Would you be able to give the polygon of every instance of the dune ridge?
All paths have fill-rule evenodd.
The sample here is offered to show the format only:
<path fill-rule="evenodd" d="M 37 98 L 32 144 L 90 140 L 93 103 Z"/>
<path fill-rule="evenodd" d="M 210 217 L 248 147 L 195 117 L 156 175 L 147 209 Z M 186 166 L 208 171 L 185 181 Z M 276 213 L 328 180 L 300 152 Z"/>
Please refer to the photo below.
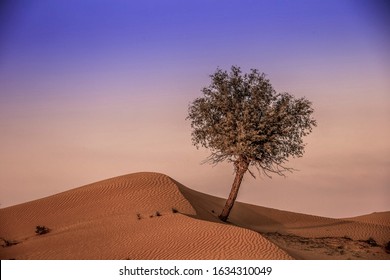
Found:
<path fill-rule="evenodd" d="M 34 201 L 0 209 L 0 235 L 3 243 L 0 252 L 0 259 L 295 259 L 389 259 L 390 255 L 385 248 L 390 239 L 390 212 L 375 213 L 352 218 L 336 219 L 296 213 L 236 202 L 228 222 L 223 224 L 217 217 L 226 200 L 192 190 L 164 174 L 149 172 L 141 172 L 104 180 Z M 34 231 L 37 225 L 44 225 L 52 230 L 46 235 L 36 235 Z M 7 241 L 16 241 L 17 245 L 7 246 Z"/>
<path fill-rule="evenodd" d="M 0 210 L 0 236 L 7 240 L 16 240 L 18 244 L 0 248 L 0 259 L 14 258 L 19 259 L 293 259 L 287 253 L 255 231 L 200 218 L 190 202 L 182 194 L 177 183 L 168 176 L 157 173 L 143 172 L 112 178 L 37 200 L 6 208 Z M 52 230 L 46 235 L 35 235 L 34 230 L 37 225 L 44 225 Z"/>

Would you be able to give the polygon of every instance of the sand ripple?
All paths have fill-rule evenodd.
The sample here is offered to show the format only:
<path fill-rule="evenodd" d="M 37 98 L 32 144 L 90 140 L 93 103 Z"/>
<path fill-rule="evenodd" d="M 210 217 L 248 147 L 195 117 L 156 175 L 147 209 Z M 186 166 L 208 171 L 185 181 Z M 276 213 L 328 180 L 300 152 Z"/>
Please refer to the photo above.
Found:
<path fill-rule="evenodd" d="M 113 178 L 78 188 L 45 198 L 0 210 L 0 236 L 7 239 L 18 240 L 20 244 L 0 249 L 0 258 L 33 259 L 291 259 L 287 253 L 254 231 L 209 220 L 200 219 L 190 202 L 184 197 L 175 181 L 162 174 L 144 172 Z M 53 230 L 49 234 L 37 236 L 34 232 L 36 225 L 43 225 Z"/>

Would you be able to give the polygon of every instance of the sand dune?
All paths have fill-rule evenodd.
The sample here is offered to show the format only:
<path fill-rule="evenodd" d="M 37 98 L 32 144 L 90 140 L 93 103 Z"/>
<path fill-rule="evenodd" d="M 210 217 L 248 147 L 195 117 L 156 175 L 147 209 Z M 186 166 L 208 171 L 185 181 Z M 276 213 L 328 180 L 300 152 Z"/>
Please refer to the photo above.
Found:
<path fill-rule="evenodd" d="M 225 200 L 191 190 L 167 176 L 159 173 L 143 172 L 117 177 L 88 185 L 41 199 L 6 208 L 0 210 L 0 235 L 3 239 L 0 254 L 0 259 L 291 259 L 295 258 L 312 259 L 338 259 L 347 258 L 390 259 L 384 248 L 390 238 L 390 212 L 378 213 L 349 219 L 333 219 L 289 212 L 236 202 L 228 223 L 221 223 L 217 217 L 223 206 Z M 51 229 L 49 233 L 37 236 L 35 229 L 38 224 Z M 370 237 L 378 246 L 366 242 Z"/>
<path fill-rule="evenodd" d="M 228 220 L 233 224 L 259 232 L 295 258 L 300 259 L 390 259 L 390 255 L 385 248 L 390 240 L 390 212 L 375 213 L 358 217 L 342 219 L 337 219 L 304 214 L 285 211 L 236 202 Z M 195 191 L 181 185 L 181 190 L 197 211 L 206 219 L 211 219 L 210 215 L 217 219 L 217 215 L 224 205 L 225 200 Z"/>
<path fill-rule="evenodd" d="M 17 245 L 0 248 L 0 258 L 33 259 L 194 259 L 287 259 L 291 258 L 288 254 L 254 231 L 230 225 L 199 219 L 191 204 L 182 194 L 177 184 L 167 176 L 154 173 L 137 173 L 103 181 L 38 200 L 0 210 L 0 236 L 7 240 L 20 241 Z M 49 233 L 37 236 L 34 232 L 36 225 L 43 225 L 53 230 Z"/>

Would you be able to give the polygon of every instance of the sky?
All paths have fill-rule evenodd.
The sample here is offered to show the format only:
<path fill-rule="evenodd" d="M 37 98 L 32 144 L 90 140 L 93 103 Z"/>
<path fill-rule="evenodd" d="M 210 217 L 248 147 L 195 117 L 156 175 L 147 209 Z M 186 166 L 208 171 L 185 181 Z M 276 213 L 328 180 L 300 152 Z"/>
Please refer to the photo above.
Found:
<path fill-rule="evenodd" d="M 312 100 L 318 125 L 304 141 L 307 145 L 304 157 L 290 160 L 288 166 L 299 170 L 284 178 L 276 176 L 270 179 L 259 176 L 255 179 L 246 174 L 238 197 L 238 201 L 284 210 L 330 217 L 350 217 L 374 212 L 390 210 L 390 31 L 389 8 L 385 1 L 302 1 L 263 0 L 133 1 L 18 0 L 0 2 L 0 13 L 0 208 L 44 197 L 111 177 L 142 171 L 162 172 L 194 190 L 226 198 L 234 178 L 233 166 L 227 162 L 214 166 L 200 163 L 209 155 L 207 150 L 192 146 L 190 121 L 186 120 L 189 103 L 201 95 L 201 89 L 210 83 L 210 75 L 218 68 L 229 70 L 232 65 L 240 66 L 245 73 L 253 68 L 265 73 L 277 92 L 286 92 Z"/>

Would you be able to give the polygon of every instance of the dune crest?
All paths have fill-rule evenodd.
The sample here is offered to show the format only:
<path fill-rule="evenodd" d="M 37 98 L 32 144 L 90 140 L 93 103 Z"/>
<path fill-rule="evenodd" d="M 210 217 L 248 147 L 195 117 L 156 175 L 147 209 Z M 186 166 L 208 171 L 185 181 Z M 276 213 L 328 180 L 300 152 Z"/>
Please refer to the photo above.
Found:
<path fill-rule="evenodd" d="M 182 194 L 182 186 L 168 176 L 159 173 L 143 172 L 112 178 L 37 200 L 6 208 L 0 210 L 0 235 L 3 239 L 3 245 L 0 249 L 0 259 L 293 259 L 290 255 L 255 231 L 219 222 L 212 215 L 198 214 L 186 196 Z M 34 232 L 37 225 L 42 225 L 52 230 L 48 234 L 38 235 Z M 7 241 L 16 241 L 16 245 L 8 246 Z"/>
<path fill-rule="evenodd" d="M 336 219 L 296 213 L 236 202 L 227 223 L 223 223 L 217 218 L 226 200 L 192 190 L 164 174 L 148 172 L 142 172 L 117 177 L 94 183 L 34 201 L 0 209 L 0 259 L 294 259 L 390 259 L 390 212 L 374 213 L 352 218 Z M 49 228 L 51 232 L 38 236 L 34 231 L 37 225 Z"/>

